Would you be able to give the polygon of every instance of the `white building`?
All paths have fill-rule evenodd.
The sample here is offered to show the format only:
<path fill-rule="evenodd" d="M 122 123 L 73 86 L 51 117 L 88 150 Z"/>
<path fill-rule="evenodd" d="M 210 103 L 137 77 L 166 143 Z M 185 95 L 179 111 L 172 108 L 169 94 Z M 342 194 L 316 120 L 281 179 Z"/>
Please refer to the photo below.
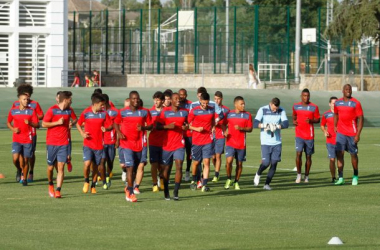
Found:
<path fill-rule="evenodd" d="M 61 73 L 68 69 L 67 48 L 68 41 L 67 34 L 67 3 L 63 0 L 0 0 L 0 86 L 13 86 L 13 82 L 18 78 L 24 78 L 26 82 L 31 84 L 36 87 L 61 87 Z"/>

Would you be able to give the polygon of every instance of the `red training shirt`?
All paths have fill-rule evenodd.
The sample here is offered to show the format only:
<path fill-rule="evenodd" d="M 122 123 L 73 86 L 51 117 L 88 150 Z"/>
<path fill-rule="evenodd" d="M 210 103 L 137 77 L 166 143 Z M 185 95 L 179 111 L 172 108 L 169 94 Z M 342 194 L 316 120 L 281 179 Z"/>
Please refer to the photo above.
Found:
<path fill-rule="evenodd" d="M 303 106 L 301 102 L 293 104 L 293 115 L 297 115 L 297 121 L 298 125 L 295 128 L 296 137 L 301 138 L 305 140 L 310 140 L 314 139 L 314 125 L 306 122 L 306 118 L 313 119 L 319 119 L 320 117 L 319 110 L 318 106 L 310 102 L 309 101 L 309 105 Z"/>
<path fill-rule="evenodd" d="M 205 145 L 211 143 L 213 139 L 212 130 L 213 121 L 217 116 L 214 108 L 209 106 L 206 110 L 201 109 L 201 107 L 197 106 L 190 111 L 188 118 L 188 122 L 194 127 L 203 127 L 203 131 L 202 132 L 198 132 L 194 130 L 192 133 L 192 144 L 195 145 Z"/>
<path fill-rule="evenodd" d="M 190 108 L 192 103 L 190 100 L 186 100 L 184 103 L 180 103 L 180 108 L 185 110 L 189 113 L 190 112 Z M 185 137 L 192 137 L 192 132 L 189 128 L 185 133 Z"/>
<path fill-rule="evenodd" d="M 246 133 L 245 131 L 237 130 L 235 129 L 235 125 L 237 125 L 241 127 L 248 128 L 246 127 L 252 128 L 252 117 L 250 113 L 246 111 L 240 112 L 236 112 L 236 110 L 231 110 L 227 115 L 227 120 L 228 132 L 227 136 L 226 145 L 236 149 L 245 149 L 246 147 Z"/>
<path fill-rule="evenodd" d="M 215 139 L 224 139 L 224 133 L 223 135 L 222 125 L 226 125 L 227 123 L 227 115 L 230 110 L 229 108 L 223 105 L 221 108 L 222 110 L 223 115 L 223 119 L 219 120 L 215 127 Z"/>
<path fill-rule="evenodd" d="M 184 135 L 185 134 L 182 127 L 187 122 L 188 114 L 189 114 L 187 110 L 181 108 L 176 112 L 172 110 L 172 107 L 167 107 L 162 110 L 158 122 L 164 125 L 172 124 L 171 123 L 175 122 L 175 129 L 170 129 L 164 130 L 164 135 L 162 139 L 163 141 L 163 150 L 168 151 L 174 151 L 185 146 Z"/>
<path fill-rule="evenodd" d="M 336 134 L 334 128 L 334 113 L 330 110 L 325 112 L 324 113 L 322 116 L 321 126 L 326 126 L 327 124 L 327 131 L 329 134 L 328 138 L 327 136 L 326 139 L 326 143 L 335 145 L 336 143 Z"/>
<path fill-rule="evenodd" d="M 117 130 L 113 129 L 109 131 L 106 131 L 104 134 L 104 144 L 111 145 L 115 144 L 116 142 L 116 131 Z M 111 122 L 112 125 L 118 114 L 118 110 L 116 108 L 112 107 L 110 109 L 106 110 L 106 111 L 110 118 Z"/>
<path fill-rule="evenodd" d="M 13 127 L 19 129 L 19 133 L 13 133 L 13 142 L 19 142 L 17 143 L 27 144 L 32 143 L 32 128 L 29 124 L 25 124 L 25 120 L 28 120 L 29 122 L 38 123 L 38 120 L 37 115 L 35 110 L 29 107 L 23 110 L 20 110 L 19 107 L 13 107 L 15 108 L 11 108 L 9 112 L 7 121 L 11 124 L 13 120 Z"/>
<path fill-rule="evenodd" d="M 361 104 L 358 100 L 352 97 L 351 97 L 349 101 L 345 102 L 343 98 L 338 99 L 335 103 L 334 109 L 334 113 L 338 114 L 339 118 L 337 126 L 337 132 L 347 136 L 355 136 L 357 132 L 357 119 L 359 116 L 363 116 L 363 112 Z"/>
<path fill-rule="evenodd" d="M 44 116 L 44 113 L 40 105 L 37 101 L 31 100 L 29 100 L 28 107 L 33 108 L 36 112 L 37 116 Z M 13 103 L 12 108 L 19 107 L 20 104 L 18 100 L 17 100 Z M 32 136 L 35 136 L 36 134 L 36 128 L 32 127 Z"/>
<path fill-rule="evenodd" d="M 165 135 L 165 131 L 163 130 L 157 130 L 156 127 L 158 121 L 161 113 L 164 110 L 158 111 L 156 110 L 154 106 L 149 110 L 152 119 L 153 129 L 150 133 L 149 136 L 149 145 L 152 146 L 162 147 L 163 145 L 163 139 Z"/>

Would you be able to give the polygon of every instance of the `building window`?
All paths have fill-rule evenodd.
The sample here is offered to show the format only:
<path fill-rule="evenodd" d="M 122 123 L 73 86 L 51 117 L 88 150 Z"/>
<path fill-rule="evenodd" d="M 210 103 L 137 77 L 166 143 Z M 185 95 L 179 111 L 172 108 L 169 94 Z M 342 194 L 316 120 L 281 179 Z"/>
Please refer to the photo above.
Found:
<path fill-rule="evenodd" d="M 46 26 L 46 21 L 47 5 L 46 3 L 34 2 L 20 2 L 19 9 L 19 26 Z"/>

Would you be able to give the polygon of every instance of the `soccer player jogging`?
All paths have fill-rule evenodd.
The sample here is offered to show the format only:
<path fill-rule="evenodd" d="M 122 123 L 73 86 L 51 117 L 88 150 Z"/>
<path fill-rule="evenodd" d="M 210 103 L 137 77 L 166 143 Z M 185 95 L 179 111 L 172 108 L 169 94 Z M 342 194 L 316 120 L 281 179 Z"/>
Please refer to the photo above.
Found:
<path fill-rule="evenodd" d="M 261 163 L 259 168 L 254 178 L 254 186 L 258 186 L 260 181 L 260 177 L 263 171 L 271 165 L 267 177 L 263 190 L 271 190 L 270 184 L 274 176 L 276 171 L 277 163 L 281 161 L 282 143 L 281 134 L 281 130 L 289 127 L 289 123 L 286 114 L 285 110 L 280 106 L 280 100 L 277 98 L 273 98 L 269 104 L 260 108 L 258 111 L 254 121 L 254 128 L 260 128 L 261 130 L 260 136 L 261 144 Z"/>
<path fill-rule="evenodd" d="M 169 179 L 169 175 L 170 167 L 173 163 L 173 159 L 176 167 L 175 182 L 173 196 L 174 200 L 178 200 L 179 196 L 178 195 L 182 178 L 182 168 L 185 155 L 185 148 L 184 133 L 188 128 L 187 121 L 188 115 L 188 111 L 180 108 L 180 98 L 178 93 L 173 93 L 171 102 L 173 106 L 164 108 L 161 112 L 157 126 L 158 129 L 164 129 L 165 131 L 163 143 L 163 148 L 162 161 L 163 169 L 164 195 L 166 200 L 170 200 L 169 189 L 168 185 Z"/>
<path fill-rule="evenodd" d="M 140 97 L 138 91 L 131 91 L 129 94 L 130 102 L 130 106 L 120 110 L 115 120 L 115 124 L 114 126 L 117 131 L 118 137 L 120 140 L 120 152 L 124 160 L 124 164 L 127 170 L 127 183 L 125 189 L 126 200 L 132 202 L 137 202 L 137 199 L 134 193 L 133 185 L 134 179 L 134 172 L 136 172 L 142 157 L 144 130 L 151 130 L 152 127 L 151 122 L 151 116 L 149 111 L 139 108 L 140 104 Z"/>
<path fill-rule="evenodd" d="M 113 165 L 115 157 L 117 144 L 118 143 L 117 138 L 116 131 L 113 127 L 111 130 L 104 133 L 104 152 L 101 166 L 104 168 L 100 170 L 103 182 L 103 189 L 108 189 L 111 185 L 111 180 L 113 168 Z M 113 124 L 116 117 L 118 113 L 118 109 L 111 107 L 109 100 L 109 96 L 106 94 L 102 94 L 105 99 L 105 110 L 109 116 L 112 124 Z"/>
<path fill-rule="evenodd" d="M 213 153 L 212 134 L 212 130 L 215 125 L 215 117 L 217 116 L 213 107 L 209 106 L 210 97 L 208 93 L 202 93 L 200 96 L 200 105 L 192 109 L 189 114 L 188 119 L 188 123 L 190 124 L 190 128 L 193 132 L 192 143 L 193 141 L 192 150 L 192 181 L 190 187 L 192 190 L 196 190 L 197 186 L 196 182 L 197 176 L 197 169 L 202 160 L 204 165 L 203 174 L 202 192 L 207 192 L 211 190 L 207 186 L 210 164 L 210 160 L 212 157 Z"/>
<path fill-rule="evenodd" d="M 125 165 L 125 161 L 122 153 L 121 152 L 120 143 L 120 139 L 121 138 L 117 137 L 117 141 L 116 145 L 118 149 L 119 161 L 120 166 L 122 170 L 122 173 L 121 178 L 124 184 L 126 182 L 127 178 L 127 170 Z M 130 99 L 128 98 L 126 98 L 124 102 L 124 108 L 129 107 L 130 105 Z M 118 125 L 114 123 L 114 126 L 120 126 Z"/>
<path fill-rule="evenodd" d="M 17 89 L 18 94 L 24 94 L 28 96 L 28 107 L 32 108 L 37 111 L 36 112 L 38 119 L 38 120 L 42 120 L 44 116 L 44 114 L 38 102 L 30 99 L 33 93 L 33 86 L 32 86 L 28 84 L 21 84 Z M 36 130 L 33 126 L 32 129 L 32 142 L 33 140 L 32 147 L 32 152 L 33 154 L 29 161 L 30 167 L 29 175 L 28 178 L 28 182 L 33 182 L 34 174 L 35 158 L 35 154 L 37 142 L 37 135 Z M 18 100 L 13 103 L 12 109 L 13 107 L 17 107 L 19 106 L 19 102 Z"/>
<path fill-rule="evenodd" d="M 70 132 L 70 119 L 76 120 L 77 119 L 73 109 L 70 107 L 72 102 L 72 93 L 69 91 L 61 91 L 59 94 L 59 103 L 49 108 L 43 118 L 42 127 L 47 128 L 46 142 L 47 148 L 47 171 L 49 187 L 49 196 L 53 198 L 61 198 L 61 192 L 64 176 L 64 164 L 68 161 L 69 153 L 69 146 L 70 140 L 69 136 Z M 53 177 L 54 167 L 56 163 L 58 171 L 57 178 L 57 187 L 55 192 L 54 190 Z"/>
<path fill-rule="evenodd" d="M 237 96 L 234 100 L 235 109 L 230 111 L 227 115 L 227 129 L 229 129 L 225 132 L 226 142 L 226 168 L 227 180 L 224 187 L 225 189 L 229 189 L 230 186 L 234 185 L 236 190 L 240 190 L 239 181 L 242 172 L 243 166 L 243 162 L 246 161 L 246 133 L 252 132 L 252 117 L 250 113 L 245 110 L 245 102 L 243 97 Z M 232 165 L 234 159 L 236 159 L 236 171 L 234 184 L 231 180 Z"/>
<path fill-rule="evenodd" d="M 226 118 L 229 111 L 229 108 L 223 105 L 223 96 L 222 92 L 218 91 L 216 91 L 214 96 L 214 100 L 216 104 L 216 105 L 220 106 L 223 113 L 223 119 L 220 119 L 216 124 L 215 128 L 213 141 L 214 145 L 214 155 L 212 159 L 213 160 L 213 164 L 215 168 L 215 175 L 212 181 L 213 182 L 218 182 L 219 180 L 219 173 L 221 165 L 222 159 L 221 161 L 221 156 L 224 152 L 225 144 L 225 138 L 224 134 L 226 123 Z"/>
<path fill-rule="evenodd" d="M 354 172 L 352 180 L 352 185 L 358 185 L 358 147 L 357 145 L 360 140 L 360 136 L 363 126 L 364 116 L 361 104 L 358 100 L 352 97 L 352 89 L 351 85 L 347 84 L 343 88 L 343 97 L 337 100 L 334 107 L 334 128 L 337 133 L 336 136 L 336 148 L 339 178 L 335 185 L 342 185 L 345 183 L 343 178 L 344 158 L 344 152 L 345 150 L 351 154 L 351 161 Z"/>
<path fill-rule="evenodd" d="M 321 130 L 323 131 L 324 135 L 326 138 L 326 146 L 328 154 L 329 162 L 329 167 L 332 179 L 332 183 L 335 183 L 336 179 L 336 169 L 335 165 L 336 161 L 336 133 L 334 129 L 334 106 L 337 99 L 335 96 L 330 98 L 329 103 L 330 110 L 327 111 L 323 113 L 322 117 L 321 126 Z"/>
<path fill-rule="evenodd" d="M 320 117 L 319 110 L 318 106 L 311 102 L 310 101 L 310 91 L 306 88 L 302 90 L 301 97 L 301 102 L 295 103 L 293 106 L 293 115 L 292 115 L 296 138 L 295 137 L 296 157 L 297 177 L 295 182 L 300 184 L 301 180 L 302 156 L 302 152 L 304 151 L 306 155 L 305 170 L 305 177 L 304 179 L 305 183 L 309 183 L 309 174 L 312 163 L 312 154 L 314 154 L 314 124 L 319 123 L 320 121 Z"/>
<path fill-rule="evenodd" d="M 190 179 L 190 170 L 192 162 L 191 156 L 192 138 L 192 134 L 191 130 L 187 130 L 185 133 L 184 138 L 185 142 L 186 158 L 186 164 L 185 181 L 189 181 Z M 182 88 L 178 92 L 180 100 L 180 108 L 183 109 L 188 110 L 186 111 L 190 112 L 190 105 L 193 103 L 189 100 L 187 100 L 187 90 Z"/>
<path fill-rule="evenodd" d="M 39 124 L 36 110 L 28 106 L 29 96 L 24 93 L 18 93 L 18 103 L 17 107 L 12 107 L 9 112 L 7 120 L 7 125 L 9 129 L 13 132 L 12 144 L 12 148 L 13 162 L 17 170 L 16 179 L 17 182 L 21 182 L 23 186 L 27 186 L 27 179 L 29 168 L 29 161 L 32 157 L 33 151 L 32 128 L 38 128 Z M 21 177 L 21 173 L 23 174 Z"/>
<path fill-rule="evenodd" d="M 149 111 L 151 115 L 152 119 L 153 128 L 149 135 L 149 155 L 151 167 L 151 171 L 153 187 L 152 190 L 154 192 L 158 192 L 159 190 L 157 183 L 158 183 L 158 172 L 161 173 L 161 168 L 163 139 L 165 134 L 165 132 L 161 130 L 156 129 L 157 125 L 158 118 L 159 118 L 163 108 L 163 104 L 165 99 L 163 93 L 158 90 L 153 96 L 154 105 Z"/>
<path fill-rule="evenodd" d="M 85 182 L 83 188 L 83 192 L 86 193 L 89 191 L 90 184 L 89 183 L 89 176 L 91 165 L 92 167 L 92 176 L 91 193 L 96 195 L 96 186 L 98 171 L 99 166 L 100 166 L 104 148 L 103 143 L 103 133 L 112 129 L 112 123 L 110 118 L 108 114 L 104 111 L 105 107 L 105 98 L 100 94 L 92 94 L 92 105 L 84 110 L 81 115 L 76 125 L 79 132 L 83 138 L 83 145 L 84 174 Z M 84 124 L 84 130 L 81 128 Z M 90 163 L 94 162 L 94 164 Z"/>

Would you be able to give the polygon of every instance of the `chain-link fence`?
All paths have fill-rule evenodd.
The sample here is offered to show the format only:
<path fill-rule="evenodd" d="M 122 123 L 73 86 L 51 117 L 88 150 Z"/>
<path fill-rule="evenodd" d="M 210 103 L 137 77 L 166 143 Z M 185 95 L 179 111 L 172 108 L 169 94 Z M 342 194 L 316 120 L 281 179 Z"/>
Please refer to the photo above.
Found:
<path fill-rule="evenodd" d="M 74 12 L 69 14 L 69 67 L 70 71 L 90 72 L 95 69 L 107 74 L 196 74 L 200 73 L 211 74 L 246 74 L 248 70 L 248 64 L 253 64 L 256 71 L 259 64 L 277 64 L 286 65 L 288 76 L 284 76 L 283 71 L 271 72 L 271 77 L 275 79 L 294 78 L 295 31 L 296 11 L 294 7 L 287 6 L 283 7 L 259 6 L 251 6 L 222 8 L 222 7 L 184 9 L 173 9 L 165 8 L 161 9 L 119 10 L 106 10 L 98 12 Z M 301 45 L 301 73 L 316 73 L 324 59 L 327 52 L 327 41 L 323 35 L 326 28 L 326 10 L 321 8 L 316 11 L 302 10 L 302 28 L 317 28 L 317 42 L 310 44 Z M 368 43 L 361 51 L 372 73 L 380 73 L 378 44 Z M 331 53 L 342 54 L 358 54 L 358 48 L 355 44 L 347 48 L 343 48 L 339 41 L 331 41 Z M 360 61 L 347 59 L 345 66 L 346 73 L 353 72 L 360 73 Z M 330 69 L 332 73 L 342 73 L 342 61 L 335 58 L 330 63 Z M 269 72 L 264 72 L 259 76 L 264 79 L 269 77 Z M 320 73 L 324 73 L 324 67 L 320 67 Z"/>

